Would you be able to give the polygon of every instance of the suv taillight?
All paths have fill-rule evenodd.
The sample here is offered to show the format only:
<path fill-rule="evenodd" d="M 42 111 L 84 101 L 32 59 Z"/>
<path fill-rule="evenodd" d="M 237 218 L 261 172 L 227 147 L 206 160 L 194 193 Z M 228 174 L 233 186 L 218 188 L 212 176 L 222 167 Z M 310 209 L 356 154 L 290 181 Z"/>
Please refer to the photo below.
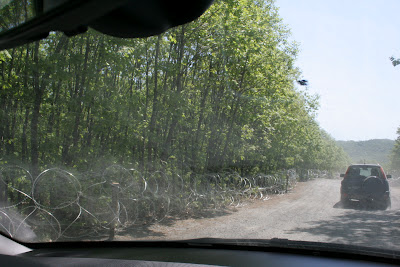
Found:
<path fill-rule="evenodd" d="M 348 168 L 345 173 L 343 177 L 343 179 L 346 179 L 348 175 L 348 173 L 350 169 L 351 168 Z"/>
<path fill-rule="evenodd" d="M 382 167 L 380 167 L 380 170 L 383 178 L 386 179 L 387 179 L 386 175 Z"/>

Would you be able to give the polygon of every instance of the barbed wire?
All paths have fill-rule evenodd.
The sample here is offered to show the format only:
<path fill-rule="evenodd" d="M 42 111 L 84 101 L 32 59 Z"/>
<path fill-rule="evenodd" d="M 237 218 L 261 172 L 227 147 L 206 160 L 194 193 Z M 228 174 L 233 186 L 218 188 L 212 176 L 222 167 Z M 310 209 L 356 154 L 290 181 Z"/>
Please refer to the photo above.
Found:
<path fill-rule="evenodd" d="M 176 173 L 163 171 L 144 172 L 131 168 L 125 168 L 120 165 L 110 165 L 101 172 L 89 172 L 76 174 L 59 168 L 51 168 L 45 170 L 35 177 L 26 169 L 20 166 L 9 166 L 0 166 L 0 230 L 12 237 L 25 241 L 44 241 L 98 239 L 103 239 L 109 237 L 109 233 L 137 225 L 141 226 L 163 221 L 167 217 L 180 217 L 194 215 L 199 212 L 224 209 L 230 206 L 241 206 L 246 200 L 255 199 L 268 199 L 271 194 L 282 194 L 295 185 L 298 179 L 297 173 L 293 170 L 284 171 L 274 174 L 260 174 L 244 177 L 233 171 L 227 171 L 220 173 L 180 175 Z"/>

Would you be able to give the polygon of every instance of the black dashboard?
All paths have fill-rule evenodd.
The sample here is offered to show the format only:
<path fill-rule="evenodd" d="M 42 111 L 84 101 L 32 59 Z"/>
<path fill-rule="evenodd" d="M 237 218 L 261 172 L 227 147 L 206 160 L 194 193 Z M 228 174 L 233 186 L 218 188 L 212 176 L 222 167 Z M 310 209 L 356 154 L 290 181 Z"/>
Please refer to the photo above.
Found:
<path fill-rule="evenodd" d="M 396 258 L 380 257 L 368 255 L 358 255 L 347 253 L 322 251 L 300 248 L 295 249 L 290 248 L 248 246 L 237 246 L 222 244 L 216 244 L 177 242 L 95 242 L 61 243 L 33 244 L 32 248 L 28 248 L 2 236 L 0 242 L 0 262 L 2 266 L 172 266 L 200 266 L 204 265 L 211 266 L 340 266 L 379 266 L 398 265 L 400 261 Z"/>
<path fill-rule="evenodd" d="M 0 260 L 3 266 L 172 266 L 200 266 L 204 265 L 225 266 L 333 266 L 383 266 L 387 265 L 383 263 L 347 259 L 329 258 L 317 256 L 310 256 L 271 252 L 244 251 L 234 250 L 204 249 L 154 248 L 145 248 L 123 249 L 114 248 L 112 249 L 80 249 L 59 251 L 43 250 L 39 250 L 17 256 L 0 255 Z"/>

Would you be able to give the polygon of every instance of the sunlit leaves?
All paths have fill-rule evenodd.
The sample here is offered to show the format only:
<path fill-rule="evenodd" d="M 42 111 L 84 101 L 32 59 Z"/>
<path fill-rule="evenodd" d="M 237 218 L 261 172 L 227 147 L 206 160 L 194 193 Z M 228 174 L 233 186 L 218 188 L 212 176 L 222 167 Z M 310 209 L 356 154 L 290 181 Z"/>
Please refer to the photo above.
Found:
<path fill-rule="evenodd" d="M 38 158 L 41 168 L 61 164 L 80 169 L 88 170 L 107 161 L 128 164 L 137 164 L 146 170 L 160 163 L 166 168 L 177 168 L 192 172 L 213 172 L 228 168 L 243 172 L 262 171 L 275 171 L 285 168 L 336 168 L 343 160 L 343 153 L 336 148 L 330 137 L 323 132 L 314 120 L 318 105 L 318 98 L 296 88 L 294 83 L 301 73 L 295 66 L 297 45 L 288 41 L 289 31 L 282 22 L 273 1 L 229 0 L 215 2 L 207 12 L 195 22 L 170 30 L 159 37 L 140 39 L 120 39 L 106 36 L 90 31 L 84 35 L 68 38 L 58 33 L 53 33 L 40 43 L 37 61 L 32 45 L 0 53 L 0 60 L 3 67 L 1 83 L 2 107 L 0 133 L 4 141 L 0 145 L 1 157 L 18 157 L 29 161 L 32 135 L 30 129 L 34 96 L 38 96 L 40 106 L 38 122 L 39 152 Z M 31 89 L 41 88 L 36 92 Z"/>

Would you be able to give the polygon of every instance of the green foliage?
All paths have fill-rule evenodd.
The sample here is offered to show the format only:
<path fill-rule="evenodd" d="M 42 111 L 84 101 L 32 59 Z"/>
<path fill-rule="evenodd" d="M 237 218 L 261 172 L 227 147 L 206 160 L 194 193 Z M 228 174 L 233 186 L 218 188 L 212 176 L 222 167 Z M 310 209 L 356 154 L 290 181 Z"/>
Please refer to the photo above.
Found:
<path fill-rule="evenodd" d="M 395 143 L 392 150 L 392 154 L 390 156 L 390 165 L 393 170 L 400 170 L 400 126 L 397 130 L 398 137 L 397 138 L 395 141 Z"/>
<path fill-rule="evenodd" d="M 110 164 L 136 165 L 143 170 L 164 169 L 177 169 L 187 173 L 217 172 L 226 169 L 233 169 L 242 173 L 271 172 L 289 168 L 337 169 L 347 161 L 345 153 L 337 147 L 331 137 L 322 131 L 314 119 L 319 100 L 295 88 L 295 82 L 301 73 L 294 65 L 297 52 L 297 44 L 288 42 L 289 31 L 282 22 L 272 1 L 230 1 L 217 1 L 201 18 L 192 23 L 175 28 L 159 36 L 145 39 L 116 39 L 91 31 L 84 35 L 68 38 L 60 34 L 53 33 L 45 40 L 4 52 L 0 56 L 1 72 L 0 157 L 16 159 L 30 165 L 32 174 L 38 174 L 42 169 L 60 165 L 86 172 Z"/>
<path fill-rule="evenodd" d="M 393 57 L 390 57 L 390 59 L 394 67 L 395 66 L 400 65 L 400 60 L 398 57 L 397 59 Z"/>
<path fill-rule="evenodd" d="M 343 148 L 351 158 L 352 163 L 376 163 L 380 164 L 385 167 L 389 167 L 390 155 L 391 151 L 395 143 L 393 140 L 385 139 L 371 139 L 373 140 L 361 141 L 337 141 L 337 144 Z"/>

